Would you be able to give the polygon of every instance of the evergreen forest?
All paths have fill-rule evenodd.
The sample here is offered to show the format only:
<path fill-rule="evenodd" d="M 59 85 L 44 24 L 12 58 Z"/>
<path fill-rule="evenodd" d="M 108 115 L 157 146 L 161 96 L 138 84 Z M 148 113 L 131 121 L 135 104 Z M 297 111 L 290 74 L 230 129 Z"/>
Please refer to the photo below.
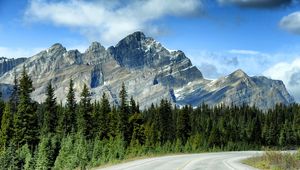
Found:
<path fill-rule="evenodd" d="M 54 169 L 86 169 L 137 157 L 174 153 L 194 153 L 214 151 L 259 150 L 266 148 L 275 148 L 279 149 L 296 148 L 300 143 L 300 104 L 285 105 L 279 104 L 272 109 L 264 111 L 246 105 L 240 106 L 226 106 L 222 105 L 213 107 L 203 104 L 195 108 L 190 106 L 173 106 L 170 101 L 162 99 L 159 104 L 153 104 L 145 110 L 139 109 L 139 103 L 129 96 L 123 83 L 119 95 L 119 105 L 111 105 L 107 94 L 103 93 L 102 97 L 95 101 L 91 100 L 91 92 L 87 85 L 83 85 L 82 92 L 76 92 L 72 79 L 70 82 L 64 105 L 57 101 L 51 83 L 47 84 L 46 99 L 41 104 L 32 100 L 31 94 L 34 90 L 31 79 L 24 67 L 21 75 L 15 77 L 14 88 L 9 101 L 0 100 L 0 120 L 1 124 L 0 135 L 0 169 L 39 169 L 43 170 Z M 80 99 L 76 101 L 75 92 L 80 94 Z"/>

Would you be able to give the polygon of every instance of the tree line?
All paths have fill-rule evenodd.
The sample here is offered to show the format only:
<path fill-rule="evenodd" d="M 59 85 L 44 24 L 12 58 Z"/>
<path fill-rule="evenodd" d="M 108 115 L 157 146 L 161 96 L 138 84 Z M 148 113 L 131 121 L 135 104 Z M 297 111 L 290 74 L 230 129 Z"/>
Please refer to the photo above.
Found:
<path fill-rule="evenodd" d="M 164 99 L 158 104 L 153 104 L 146 109 L 140 110 L 138 102 L 128 96 L 124 83 L 119 94 L 119 106 L 110 105 L 108 96 L 104 93 L 99 100 L 92 101 L 90 91 L 87 85 L 83 85 L 83 89 L 80 94 L 80 100 L 76 102 L 74 84 L 70 79 L 65 105 L 57 103 L 51 82 L 47 85 L 46 100 L 42 103 L 38 103 L 32 100 L 30 95 L 33 90 L 32 81 L 24 66 L 20 78 L 15 77 L 13 91 L 9 101 L 0 100 L 0 120 L 1 124 L 0 139 L 0 169 L 73 169 L 77 168 L 84 169 L 137 156 L 156 154 L 187 152 L 197 152 L 227 150 L 242 150 L 261 149 L 265 147 L 277 147 L 298 146 L 300 142 L 300 106 L 296 104 L 288 105 L 279 104 L 267 111 L 262 111 L 255 107 L 245 106 L 226 106 L 222 105 L 213 107 L 203 104 L 195 108 L 191 106 L 173 106 L 170 101 Z"/>

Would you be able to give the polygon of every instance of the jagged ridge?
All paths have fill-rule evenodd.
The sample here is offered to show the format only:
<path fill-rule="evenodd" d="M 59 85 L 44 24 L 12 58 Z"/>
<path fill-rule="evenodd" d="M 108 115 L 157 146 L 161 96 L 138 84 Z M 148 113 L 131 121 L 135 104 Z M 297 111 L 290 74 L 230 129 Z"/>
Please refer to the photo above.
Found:
<path fill-rule="evenodd" d="M 69 81 L 72 77 L 74 81 L 76 91 L 80 93 L 83 83 L 90 85 L 93 99 L 99 99 L 103 92 L 107 93 L 110 97 L 112 103 L 118 104 L 118 92 L 123 81 L 128 89 L 129 96 L 133 96 L 140 104 L 143 108 L 148 106 L 152 103 L 157 103 L 161 98 L 166 98 L 177 104 L 190 104 L 195 106 L 204 102 L 211 105 L 222 104 L 230 105 L 234 104 L 239 105 L 244 104 L 255 105 L 262 109 L 272 108 L 276 103 L 281 103 L 288 104 L 294 102 L 293 98 L 288 94 L 282 81 L 276 81 L 262 77 L 250 77 L 240 69 L 227 76 L 214 81 L 205 79 L 200 71 L 197 67 L 193 66 L 191 62 L 182 51 L 169 51 L 152 38 L 146 36 L 141 32 L 135 32 L 122 39 L 118 44 L 107 49 L 97 42 L 93 42 L 89 48 L 82 54 L 77 50 L 71 50 L 67 51 L 61 44 L 55 44 L 48 49 L 41 52 L 27 59 L 24 63 L 33 80 L 35 90 L 32 95 L 35 100 L 40 102 L 44 100 L 46 84 L 51 80 L 56 90 L 57 99 L 62 101 L 65 97 Z M 12 70 L 2 71 L 6 73 L 0 77 L 0 83 L 13 83 L 13 74 Z M 15 69 L 17 73 L 20 73 L 22 66 L 18 65 Z"/>
<path fill-rule="evenodd" d="M 22 63 L 27 59 L 25 58 L 19 58 L 15 59 L 11 58 L 11 59 L 3 57 L 0 57 L 0 76 L 1 76 L 5 73 L 11 70 L 18 65 Z"/>

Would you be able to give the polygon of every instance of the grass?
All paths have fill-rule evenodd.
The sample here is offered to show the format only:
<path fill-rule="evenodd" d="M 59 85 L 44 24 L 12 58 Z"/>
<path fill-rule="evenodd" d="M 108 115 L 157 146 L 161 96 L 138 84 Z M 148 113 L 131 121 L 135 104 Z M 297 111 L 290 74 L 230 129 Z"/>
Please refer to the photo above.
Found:
<path fill-rule="evenodd" d="M 249 158 L 243 161 L 243 163 L 259 169 L 266 170 L 299 170 L 300 168 L 300 151 L 299 151 L 296 153 L 277 152 L 275 151 L 266 151 L 262 156 L 254 157 Z"/>

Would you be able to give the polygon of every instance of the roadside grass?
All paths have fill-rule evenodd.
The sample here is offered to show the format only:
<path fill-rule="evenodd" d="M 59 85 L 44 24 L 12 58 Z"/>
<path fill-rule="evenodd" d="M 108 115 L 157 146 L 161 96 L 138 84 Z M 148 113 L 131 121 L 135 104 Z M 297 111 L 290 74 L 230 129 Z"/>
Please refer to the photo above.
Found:
<path fill-rule="evenodd" d="M 275 151 L 266 151 L 262 156 L 252 157 L 247 159 L 241 162 L 243 163 L 259 169 L 266 170 L 299 170 L 300 168 L 300 151 L 299 149 L 297 153 L 291 153 Z"/>

